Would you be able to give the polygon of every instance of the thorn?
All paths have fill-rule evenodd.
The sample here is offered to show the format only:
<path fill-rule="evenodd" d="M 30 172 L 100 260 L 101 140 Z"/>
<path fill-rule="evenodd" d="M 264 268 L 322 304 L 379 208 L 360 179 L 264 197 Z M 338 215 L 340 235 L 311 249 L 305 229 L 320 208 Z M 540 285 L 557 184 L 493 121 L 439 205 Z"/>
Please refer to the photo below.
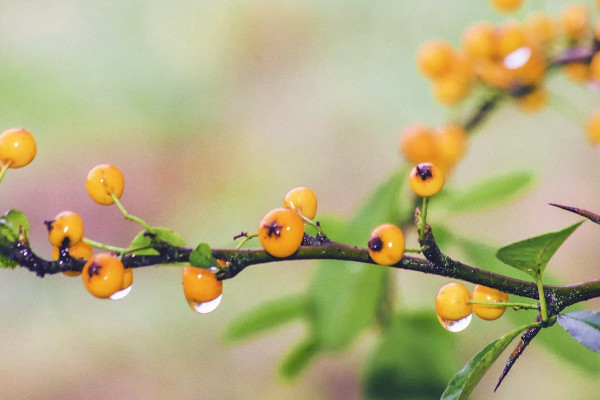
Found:
<path fill-rule="evenodd" d="M 579 215 L 588 219 L 595 223 L 600 224 L 600 215 L 591 212 L 586 210 L 581 209 L 574 207 L 566 206 L 553 203 L 548 204 L 568 211 L 569 211 Z"/>
<path fill-rule="evenodd" d="M 519 343 L 513 351 L 509 357 L 506 364 L 504 369 L 494 389 L 494 393 L 496 391 L 514 364 L 520 356 L 531 341 L 537 334 L 541 329 L 540 327 L 534 327 L 527 330 L 522 334 L 521 339 Z"/>

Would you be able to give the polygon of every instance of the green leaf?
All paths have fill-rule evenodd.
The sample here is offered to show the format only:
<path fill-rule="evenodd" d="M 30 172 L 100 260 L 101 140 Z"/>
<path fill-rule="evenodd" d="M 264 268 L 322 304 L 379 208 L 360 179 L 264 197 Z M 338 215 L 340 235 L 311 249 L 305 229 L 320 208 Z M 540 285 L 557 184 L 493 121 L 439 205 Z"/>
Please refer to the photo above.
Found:
<path fill-rule="evenodd" d="M 362 371 L 363 397 L 370 400 L 415 399 L 439 399 L 453 373 L 458 367 L 455 349 L 456 335 L 451 335 L 440 327 L 434 315 L 428 310 L 427 312 L 405 313 L 394 315 L 389 326 L 385 329 L 379 337 L 379 341 L 369 356 Z"/>
<path fill-rule="evenodd" d="M 445 197 L 443 202 L 450 211 L 458 213 L 467 212 L 471 212 L 504 204 L 527 190 L 533 184 L 533 175 L 527 172 L 512 172 L 504 175 L 493 177 L 483 182 L 475 184 L 468 188 L 456 193 L 449 192 Z"/>
<path fill-rule="evenodd" d="M 13 269 L 17 267 L 19 265 L 16 262 L 3 256 L 0 256 L 0 268 L 6 268 Z"/>
<path fill-rule="evenodd" d="M 301 295 L 282 298 L 261 304 L 253 310 L 248 310 L 229 326 L 225 332 L 225 338 L 230 341 L 241 341 L 258 335 L 287 323 L 306 314 L 307 308 L 307 301 L 306 296 Z"/>
<path fill-rule="evenodd" d="M 441 400 L 467 399 L 469 395 L 477 384 L 493 363 L 516 336 L 532 325 L 525 325 L 503 336 L 489 344 L 477 354 L 452 378 L 442 396 Z"/>
<path fill-rule="evenodd" d="M 293 348 L 289 353 L 285 355 L 280 364 L 279 369 L 280 375 L 285 379 L 292 379 L 298 377 L 308 366 L 311 360 L 318 354 L 320 349 L 317 341 L 312 337 L 308 337 Z"/>
<path fill-rule="evenodd" d="M 596 312 L 586 310 L 582 311 L 578 311 L 558 315 L 558 324 L 563 328 L 574 338 L 588 348 L 600 354 L 600 311 Z"/>
<path fill-rule="evenodd" d="M 204 268 L 209 269 L 217 264 L 215 259 L 212 254 L 211 249 L 209 245 L 205 243 L 201 243 L 190 253 L 189 258 L 190 264 L 196 267 Z"/>
<path fill-rule="evenodd" d="M 128 249 L 135 250 L 131 253 L 138 255 L 158 255 L 160 252 L 152 248 L 165 242 L 173 246 L 180 247 L 184 247 L 188 245 L 183 238 L 169 228 L 161 227 L 152 227 L 149 232 L 144 230 L 137 234 L 132 241 Z"/>
<path fill-rule="evenodd" d="M 545 268 L 550 259 L 563 243 L 583 221 L 580 221 L 560 231 L 552 232 L 514 243 L 499 249 L 496 255 L 498 259 L 506 264 L 524 272 L 530 275 L 536 280 L 538 275 L 543 274 Z"/>
<path fill-rule="evenodd" d="M 21 234 L 28 238 L 30 228 L 27 217 L 22 211 L 16 210 L 10 210 L 5 213 L 0 219 L 0 235 L 8 240 L 8 242 L 14 242 L 18 239 Z"/>

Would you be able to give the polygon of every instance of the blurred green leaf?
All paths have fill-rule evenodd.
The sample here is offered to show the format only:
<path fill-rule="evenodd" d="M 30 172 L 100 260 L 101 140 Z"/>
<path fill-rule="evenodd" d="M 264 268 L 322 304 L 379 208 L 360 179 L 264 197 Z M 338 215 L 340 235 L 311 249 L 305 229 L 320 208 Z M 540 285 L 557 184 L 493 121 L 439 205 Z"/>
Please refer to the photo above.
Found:
<path fill-rule="evenodd" d="M 14 262 L 14 261 L 3 256 L 0 256 L 0 268 L 8 268 L 13 269 L 17 267 L 18 265 L 18 263 Z"/>
<path fill-rule="evenodd" d="M 319 346 L 317 341 L 313 337 L 309 337 L 296 345 L 290 352 L 285 355 L 280 364 L 279 368 L 279 372 L 282 377 L 286 379 L 292 379 L 298 377 L 308 366 L 310 362 L 319 352 Z"/>
<path fill-rule="evenodd" d="M 129 249 L 136 250 L 131 253 L 138 255 L 159 255 L 158 251 L 151 247 L 164 242 L 168 243 L 173 246 L 184 247 L 188 245 L 183 238 L 172 230 L 164 227 L 152 227 L 149 232 L 144 230 L 138 233 L 131 242 Z"/>
<path fill-rule="evenodd" d="M 448 381 L 457 367 L 455 349 L 455 336 L 451 335 L 440 327 L 431 311 L 420 313 L 395 315 L 390 325 L 381 335 L 378 343 L 366 362 L 362 374 L 364 398 L 372 400 L 413 399 L 439 399 Z"/>
<path fill-rule="evenodd" d="M 550 259 L 562 244 L 573 232 L 584 221 L 580 221 L 560 231 L 552 232 L 517 242 L 513 243 L 498 250 L 496 257 L 506 264 L 524 272 L 525 272 L 537 280 L 537 276 L 543 274 L 545 268 Z"/>
<path fill-rule="evenodd" d="M 445 196 L 443 204 L 451 211 L 456 213 L 471 212 L 504 204 L 519 195 L 525 192 L 533 183 L 533 175 L 528 172 L 512 172 L 499 176 L 493 177 L 477 184 L 455 193 L 450 192 Z"/>
<path fill-rule="evenodd" d="M 558 315 L 558 324 L 564 329 L 575 339 L 588 348 L 600 354 L 600 312 L 595 312 L 587 310 L 582 311 L 577 311 Z"/>
<path fill-rule="evenodd" d="M 201 243 L 190 253 L 189 258 L 190 264 L 196 267 L 204 268 L 208 269 L 218 264 L 212 254 L 210 246 L 206 243 Z"/>
<path fill-rule="evenodd" d="M 21 234 L 28 238 L 30 227 L 26 215 L 21 211 L 12 209 L 14 210 L 7 211 L 0 219 L 0 235 L 4 238 L 6 238 L 9 243 L 15 242 Z"/>
<path fill-rule="evenodd" d="M 465 365 L 463 369 L 456 374 L 449 383 L 441 398 L 443 400 L 457 399 L 458 400 L 467 399 L 469 395 L 476 385 L 498 357 L 510 343 L 516 337 L 529 326 L 525 325 L 510 332 L 489 344 L 477 354 Z"/>
<path fill-rule="evenodd" d="M 231 323 L 225 332 L 225 338 L 230 341 L 241 341 L 253 337 L 289 322 L 306 314 L 307 300 L 305 295 L 295 295 L 297 296 L 286 297 L 261 304 L 257 307 L 244 313 Z"/>

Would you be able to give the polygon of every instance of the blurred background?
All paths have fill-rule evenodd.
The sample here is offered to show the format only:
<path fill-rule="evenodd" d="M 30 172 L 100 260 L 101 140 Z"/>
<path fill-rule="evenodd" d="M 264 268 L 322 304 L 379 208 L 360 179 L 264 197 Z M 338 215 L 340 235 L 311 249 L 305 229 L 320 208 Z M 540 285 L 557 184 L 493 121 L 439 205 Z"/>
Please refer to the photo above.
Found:
<path fill-rule="evenodd" d="M 426 39 L 443 38 L 457 45 L 465 27 L 476 20 L 505 21 L 486 2 L 444 1 L 182 1 L 0 1 L 0 130 L 22 125 L 36 136 L 39 152 L 33 164 L 21 170 L 9 171 L 0 191 L 2 209 L 19 208 L 30 217 L 32 247 L 48 259 L 51 253 L 43 223 L 65 209 L 79 212 L 86 224 L 86 237 L 125 247 L 140 228 L 124 220 L 116 207 L 99 207 L 88 198 L 83 184 L 88 171 L 98 163 L 116 163 L 125 174 L 126 186 L 122 201 L 129 211 L 154 225 L 171 227 L 194 245 L 205 240 L 215 247 L 233 247 L 232 235 L 253 229 L 266 212 L 280 205 L 286 192 L 297 185 L 309 186 L 319 195 L 319 213 L 350 215 L 364 197 L 403 162 L 396 146 L 400 130 L 409 123 L 442 124 L 453 114 L 432 100 L 429 83 L 417 73 L 414 61 L 417 49 Z M 79 280 L 56 275 L 40 279 L 25 270 L 0 270 L 0 399 L 72 399 L 85 398 L 138 399 L 192 398 L 231 399 L 360 399 L 360 371 L 376 333 L 370 331 L 346 353 L 318 359 L 303 376 L 292 382 L 281 381 L 276 372 L 281 355 L 304 334 L 300 322 L 241 345 L 229 345 L 221 339 L 225 325 L 258 303 L 305 290 L 314 267 L 310 261 L 253 266 L 225 284 L 222 306 L 209 316 L 191 312 L 181 292 L 181 268 L 144 268 L 135 272 L 133 292 L 123 301 L 99 301 L 88 294 Z M 545 204 L 553 201 L 600 212 L 600 157 L 586 142 L 583 128 L 555 106 L 530 116 L 507 104 L 492 115 L 476 132 L 467 155 L 447 184 L 459 188 L 501 171 L 531 170 L 536 173 L 536 189 L 509 207 L 444 222 L 462 233 L 501 245 L 569 225 L 578 219 Z M 586 399 L 600 390 L 599 379 L 562 362 L 534 342 L 494 398 Z M 587 222 L 567 242 L 549 265 L 561 283 L 598 278 L 599 227 Z M 444 279 L 397 270 L 399 302 L 409 309 L 432 308 L 434 296 Z M 510 321 L 476 322 L 457 336 L 461 364 L 512 325 Z M 550 88 L 586 115 L 598 106 L 600 94 L 569 83 L 559 74 L 551 79 Z M 475 392 L 473 398 L 489 398 L 505 358 L 504 354 Z M 535 9 L 557 14 L 566 1 L 527 1 L 517 20 Z M 590 301 L 585 307 L 600 309 L 600 301 Z"/>

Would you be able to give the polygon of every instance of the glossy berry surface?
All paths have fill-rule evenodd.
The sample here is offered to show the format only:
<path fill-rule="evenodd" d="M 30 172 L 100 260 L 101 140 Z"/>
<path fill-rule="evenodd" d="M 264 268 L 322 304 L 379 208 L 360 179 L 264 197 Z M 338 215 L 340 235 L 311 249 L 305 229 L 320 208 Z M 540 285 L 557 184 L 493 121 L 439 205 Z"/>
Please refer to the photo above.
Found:
<path fill-rule="evenodd" d="M 114 203 L 111 193 L 120 198 L 124 189 L 124 178 L 120 169 L 113 165 L 107 164 L 101 164 L 93 168 L 88 174 L 86 180 L 86 189 L 89 195 L 93 200 L 102 205 L 109 205 Z"/>
<path fill-rule="evenodd" d="M 265 251 L 275 257 L 288 257 L 297 251 L 301 244 L 304 234 L 304 225 L 303 221 L 297 212 L 286 208 L 277 208 L 269 212 L 261 221 L 258 228 L 258 234 L 260 242 Z"/>
<path fill-rule="evenodd" d="M 482 302 L 500 302 L 504 303 L 508 301 L 508 294 L 482 285 L 476 285 L 472 294 L 472 300 Z M 506 307 L 499 307 L 474 304 L 472 306 L 474 313 L 484 320 L 494 320 L 500 317 L 504 314 Z"/>
<path fill-rule="evenodd" d="M 409 177 L 409 184 L 414 193 L 422 197 L 430 197 L 438 193 L 443 188 L 445 181 L 443 173 L 435 164 L 429 163 L 422 163 L 415 166 L 411 171 Z"/>
<path fill-rule="evenodd" d="M 9 168 L 20 168 L 29 164 L 34 158 L 36 154 L 36 143 L 32 134 L 27 130 L 20 128 L 15 128 L 4 131 L 0 136 L 0 162 L 4 165 L 9 165 Z"/>
<path fill-rule="evenodd" d="M 222 294 L 222 281 L 218 280 L 217 279 L 214 273 L 206 269 L 192 266 L 187 266 L 183 268 L 182 279 L 183 288 L 185 297 L 188 302 L 192 302 L 200 304 L 214 300 Z"/>
<path fill-rule="evenodd" d="M 82 274 L 82 278 L 84 285 L 89 292 L 96 297 L 101 298 L 108 298 L 116 292 L 121 290 L 124 280 L 124 266 L 120 259 L 108 253 L 102 253 L 91 257 L 86 263 L 83 268 Z"/>
<path fill-rule="evenodd" d="M 451 321 L 458 321 L 472 314 L 471 295 L 468 289 L 463 285 L 459 283 L 448 283 L 441 288 L 438 293 L 435 300 L 436 313 L 441 319 Z"/>
<path fill-rule="evenodd" d="M 374 229 L 371 234 L 368 243 L 368 249 L 369 255 L 374 262 L 380 265 L 393 265 L 399 262 L 402 258 L 405 248 L 405 239 L 402 230 L 398 227 L 392 224 L 382 224 Z"/>
<path fill-rule="evenodd" d="M 289 191 L 284 198 L 284 207 L 294 209 L 299 212 L 307 218 L 311 220 L 315 218 L 317 210 L 317 198 L 315 193 L 311 189 L 304 187 L 298 187 Z"/>
<path fill-rule="evenodd" d="M 78 259 L 83 259 L 88 260 L 92 255 L 93 251 L 92 246 L 87 243 L 81 241 L 75 245 L 68 248 L 68 254 L 72 257 Z M 59 259 L 59 247 L 53 245 L 52 254 L 52 259 L 55 261 Z M 72 277 L 81 275 L 81 271 L 64 271 L 63 274 Z"/>
<path fill-rule="evenodd" d="M 71 211 L 63 211 L 56 216 L 52 221 L 45 221 L 49 233 L 48 238 L 51 244 L 58 247 L 63 246 L 71 247 L 80 242 L 83 237 L 84 226 L 83 221 L 79 215 Z"/>

